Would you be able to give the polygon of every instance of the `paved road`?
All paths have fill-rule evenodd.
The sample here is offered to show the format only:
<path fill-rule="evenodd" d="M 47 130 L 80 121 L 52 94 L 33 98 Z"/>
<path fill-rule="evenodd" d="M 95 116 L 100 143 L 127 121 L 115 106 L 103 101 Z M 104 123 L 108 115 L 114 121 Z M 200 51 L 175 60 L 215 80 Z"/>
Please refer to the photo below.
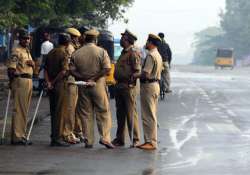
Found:
<path fill-rule="evenodd" d="M 174 67 L 172 70 L 172 85 L 173 93 L 167 96 L 167 100 L 159 102 L 159 134 L 160 148 L 156 151 L 144 151 L 136 149 L 130 149 L 128 143 L 126 147 L 113 150 L 108 150 L 97 144 L 93 150 L 86 149 L 81 145 L 73 146 L 69 148 L 52 148 L 48 146 L 49 142 L 49 119 L 47 118 L 36 127 L 32 136 L 32 140 L 36 144 L 31 147 L 17 147 L 8 145 L 0 147 L 0 174 L 38 174 L 61 175 L 67 174 L 78 175 L 147 175 L 183 175 L 248 175 L 250 170 L 250 157 L 249 153 L 250 149 L 250 87 L 249 68 L 230 70 L 215 70 L 209 66 L 204 68 L 187 66 L 188 67 Z M 111 101 L 113 113 L 114 113 L 114 101 Z M 114 119 L 113 134 L 116 127 Z"/>

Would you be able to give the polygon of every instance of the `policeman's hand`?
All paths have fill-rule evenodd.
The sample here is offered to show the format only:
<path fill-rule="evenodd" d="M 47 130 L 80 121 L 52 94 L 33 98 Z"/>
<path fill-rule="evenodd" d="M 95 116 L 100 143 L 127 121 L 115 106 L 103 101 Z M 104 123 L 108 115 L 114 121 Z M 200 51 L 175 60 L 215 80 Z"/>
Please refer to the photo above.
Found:
<path fill-rule="evenodd" d="M 11 68 L 10 67 L 7 71 L 9 79 L 12 80 L 15 78 L 16 73 L 16 69 Z"/>
<path fill-rule="evenodd" d="M 35 64 L 33 60 L 27 60 L 26 62 L 26 66 L 27 65 L 31 67 L 35 67 Z"/>
<path fill-rule="evenodd" d="M 48 90 L 54 89 L 53 88 L 53 86 L 51 82 L 46 82 L 46 83 Z"/>
<path fill-rule="evenodd" d="M 96 84 L 96 82 L 92 81 L 88 81 L 90 82 L 86 82 L 86 86 L 91 87 L 95 86 Z"/>

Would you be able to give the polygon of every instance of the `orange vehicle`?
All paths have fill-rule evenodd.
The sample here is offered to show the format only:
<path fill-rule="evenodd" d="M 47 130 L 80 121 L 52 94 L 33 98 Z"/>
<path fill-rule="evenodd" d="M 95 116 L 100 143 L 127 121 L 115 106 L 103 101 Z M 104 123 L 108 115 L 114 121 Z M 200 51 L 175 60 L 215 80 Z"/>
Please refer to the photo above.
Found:
<path fill-rule="evenodd" d="M 230 67 L 232 70 L 234 67 L 234 62 L 233 49 L 231 48 L 222 48 L 220 49 L 221 48 L 217 49 L 217 53 L 214 65 L 216 69 L 220 67 L 221 69 L 225 67 Z"/>

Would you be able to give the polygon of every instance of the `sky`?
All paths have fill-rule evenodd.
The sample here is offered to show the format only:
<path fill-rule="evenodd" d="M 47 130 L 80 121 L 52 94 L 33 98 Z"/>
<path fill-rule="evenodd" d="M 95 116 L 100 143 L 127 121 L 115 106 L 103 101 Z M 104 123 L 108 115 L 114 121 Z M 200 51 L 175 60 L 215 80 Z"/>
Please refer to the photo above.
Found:
<path fill-rule="evenodd" d="M 219 26 L 220 19 L 218 15 L 222 9 L 223 11 L 225 7 L 225 0 L 152 0 L 135 0 L 133 6 L 129 8 L 125 14 L 125 17 L 129 20 L 128 24 L 125 24 L 121 21 L 116 21 L 111 24 L 109 28 L 114 34 L 116 38 L 120 38 L 120 33 L 124 31 L 126 28 L 137 35 L 138 38 L 137 45 L 143 45 L 145 42 L 149 33 L 153 33 L 157 34 L 160 32 L 164 32 L 166 40 L 170 45 L 174 56 L 187 55 L 191 58 L 193 50 L 192 45 L 194 41 L 194 34 L 208 27 L 213 26 Z"/>

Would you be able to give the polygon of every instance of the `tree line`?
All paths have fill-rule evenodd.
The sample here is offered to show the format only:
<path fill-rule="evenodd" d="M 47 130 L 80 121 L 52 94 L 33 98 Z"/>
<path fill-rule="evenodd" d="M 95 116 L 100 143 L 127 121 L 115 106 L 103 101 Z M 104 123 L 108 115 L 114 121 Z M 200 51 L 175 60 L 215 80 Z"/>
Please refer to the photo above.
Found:
<path fill-rule="evenodd" d="M 108 20 L 127 20 L 124 16 L 126 9 L 130 7 L 134 0 L 72 0 L 0 0 L 0 31 L 12 28 L 19 27 L 24 27 L 28 25 L 34 27 L 38 27 L 48 25 L 59 27 L 62 26 L 74 26 L 87 25 L 99 27 L 106 27 Z"/>
<path fill-rule="evenodd" d="M 236 60 L 243 60 L 246 56 L 250 55 L 250 1 L 246 0 L 226 0 L 226 6 L 225 11 L 223 11 L 219 14 L 220 22 L 220 27 L 209 27 L 197 33 L 196 32 L 194 45 L 195 49 L 193 62 L 194 64 L 209 65 L 213 65 L 215 57 L 217 48 L 233 48 L 234 50 Z"/>

